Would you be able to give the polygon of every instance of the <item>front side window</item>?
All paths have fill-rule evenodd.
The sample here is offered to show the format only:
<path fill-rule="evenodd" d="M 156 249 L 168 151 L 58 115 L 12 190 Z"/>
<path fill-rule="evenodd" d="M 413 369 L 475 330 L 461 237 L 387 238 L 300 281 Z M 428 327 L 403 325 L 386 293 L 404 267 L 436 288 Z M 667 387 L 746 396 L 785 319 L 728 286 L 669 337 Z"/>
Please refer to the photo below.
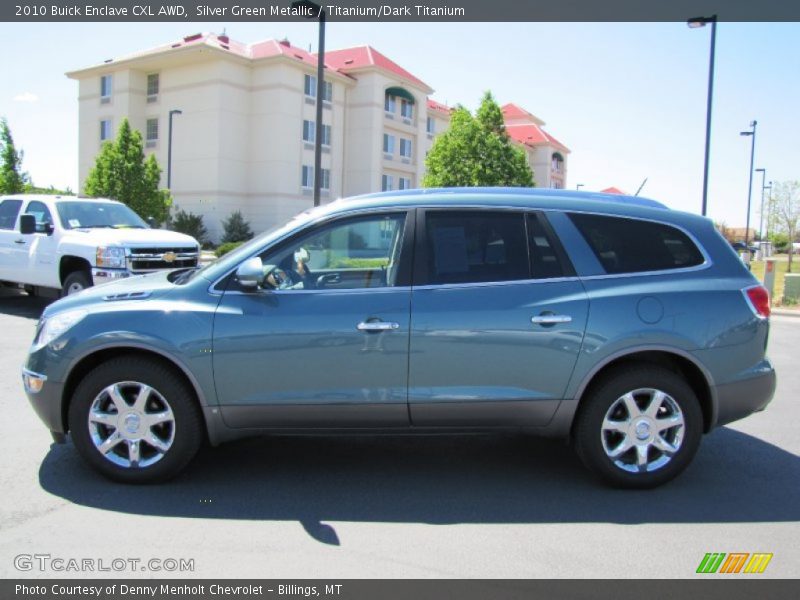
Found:
<path fill-rule="evenodd" d="M 429 211 L 426 215 L 427 284 L 480 283 L 529 279 L 529 263 L 524 215 L 514 212 L 459 211 Z"/>
<path fill-rule="evenodd" d="M 22 200 L 14 199 L 8 199 L 0 202 L 0 229 L 7 230 L 12 230 L 14 229 L 19 211 L 22 204 Z"/>
<path fill-rule="evenodd" d="M 576 226 L 608 274 L 644 272 L 684 268 L 700 265 L 704 262 L 704 257 L 698 248 L 686 234 L 674 227 L 664 224 L 629 218 L 573 213 L 568 216 Z"/>
<path fill-rule="evenodd" d="M 45 232 L 48 224 L 52 226 L 53 220 L 50 211 L 46 205 L 40 201 L 32 201 L 28 204 L 25 212 L 34 216 L 36 220 L 36 232 Z"/>
<path fill-rule="evenodd" d="M 276 251 L 268 251 L 261 256 L 267 276 L 265 286 L 284 290 L 331 289 L 348 289 L 390 287 L 396 285 L 397 268 L 399 264 L 405 220 L 405 214 L 378 215 L 338 221 L 301 236 Z"/>

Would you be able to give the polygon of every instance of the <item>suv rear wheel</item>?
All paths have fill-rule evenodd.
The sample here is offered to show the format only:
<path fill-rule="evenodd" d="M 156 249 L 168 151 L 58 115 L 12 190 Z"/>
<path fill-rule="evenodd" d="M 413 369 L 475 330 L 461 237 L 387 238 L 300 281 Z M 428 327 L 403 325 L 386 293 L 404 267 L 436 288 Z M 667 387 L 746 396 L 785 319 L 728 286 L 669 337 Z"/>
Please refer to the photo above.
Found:
<path fill-rule="evenodd" d="M 202 420 L 193 392 L 180 377 L 159 361 L 146 358 L 128 356 L 111 360 L 98 366 L 86 376 L 76 390 L 69 408 L 69 427 L 76 447 L 84 459 L 94 468 L 111 479 L 126 483 L 147 483 L 160 481 L 173 477 L 184 468 L 197 452 L 203 437 Z"/>
<path fill-rule="evenodd" d="M 702 414 L 697 397 L 689 385 L 677 374 L 657 366 L 641 365 L 618 370 L 607 376 L 594 388 L 578 414 L 574 434 L 574 446 L 584 464 L 608 483 L 619 487 L 634 488 L 648 488 L 657 486 L 674 478 L 688 466 L 697 450 L 702 433 Z"/>

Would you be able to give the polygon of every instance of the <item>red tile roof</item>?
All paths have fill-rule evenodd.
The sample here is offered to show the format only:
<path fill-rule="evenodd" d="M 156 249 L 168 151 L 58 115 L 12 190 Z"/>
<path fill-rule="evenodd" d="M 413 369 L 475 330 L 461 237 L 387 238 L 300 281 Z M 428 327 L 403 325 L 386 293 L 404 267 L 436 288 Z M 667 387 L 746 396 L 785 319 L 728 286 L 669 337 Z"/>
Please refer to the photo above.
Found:
<path fill-rule="evenodd" d="M 526 125 L 506 125 L 506 129 L 510 137 L 514 140 L 527 146 L 532 147 L 543 145 L 550 145 L 560 149 L 566 152 L 570 152 L 568 148 L 545 131 L 540 126 L 533 124 Z"/>
<path fill-rule="evenodd" d="M 515 104 L 511 103 L 508 103 L 500 108 L 505 119 L 510 119 L 529 118 L 533 117 L 533 115 Z"/>
<path fill-rule="evenodd" d="M 626 193 L 621 190 L 613 186 L 602 190 L 601 189 L 601 193 L 613 194 L 620 195 L 626 195 Z"/>
<path fill-rule="evenodd" d="M 361 46 L 357 47 L 330 51 L 326 51 L 325 55 L 327 64 L 340 71 L 346 73 L 350 70 L 360 69 L 367 67 L 377 67 L 387 71 L 425 89 L 432 89 L 427 84 L 370 46 Z"/>
<path fill-rule="evenodd" d="M 427 99 L 427 105 L 428 109 L 445 113 L 449 115 L 453 109 L 443 104 L 431 99 Z"/>

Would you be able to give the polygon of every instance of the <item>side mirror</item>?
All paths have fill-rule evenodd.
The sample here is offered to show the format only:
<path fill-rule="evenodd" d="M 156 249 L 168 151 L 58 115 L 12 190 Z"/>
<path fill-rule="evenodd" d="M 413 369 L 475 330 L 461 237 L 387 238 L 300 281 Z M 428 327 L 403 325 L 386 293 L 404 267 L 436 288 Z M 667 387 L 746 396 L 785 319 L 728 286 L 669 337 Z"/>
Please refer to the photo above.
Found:
<path fill-rule="evenodd" d="M 241 286 L 246 289 L 251 290 L 257 289 L 264 281 L 264 270 L 262 260 L 258 257 L 253 257 L 241 264 L 236 271 L 236 276 Z"/>
<path fill-rule="evenodd" d="M 20 217 L 20 233 L 24 235 L 28 235 L 34 233 L 36 229 L 36 220 L 34 215 L 28 214 L 22 214 Z"/>

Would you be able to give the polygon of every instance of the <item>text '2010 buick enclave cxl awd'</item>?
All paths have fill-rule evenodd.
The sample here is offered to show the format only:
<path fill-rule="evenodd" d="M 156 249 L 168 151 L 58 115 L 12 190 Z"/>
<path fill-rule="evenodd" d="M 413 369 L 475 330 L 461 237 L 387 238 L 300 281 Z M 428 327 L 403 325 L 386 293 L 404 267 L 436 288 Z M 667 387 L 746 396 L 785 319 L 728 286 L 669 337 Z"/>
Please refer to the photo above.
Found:
<path fill-rule="evenodd" d="M 709 221 L 644 199 L 533 189 L 455 189 L 385 193 L 338 201 L 300 215 L 204 268 L 155 273 L 98 286 L 54 303 L 43 314 L 22 375 L 29 401 L 59 442 L 68 431 L 81 456 L 104 475 L 123 482 L 152 482 L 174 476 L 190 461 L 205 438 L 213 445 L 242 436 L 273 433 L 518 431 L 569 438 L 586 466 L 613 485 L 650 488 L 674 477 L 689 465 L 704 432 L 764 408 L 775 393 L 775 372 L 765 355 L 769 326 L 769 297 Z"/>

